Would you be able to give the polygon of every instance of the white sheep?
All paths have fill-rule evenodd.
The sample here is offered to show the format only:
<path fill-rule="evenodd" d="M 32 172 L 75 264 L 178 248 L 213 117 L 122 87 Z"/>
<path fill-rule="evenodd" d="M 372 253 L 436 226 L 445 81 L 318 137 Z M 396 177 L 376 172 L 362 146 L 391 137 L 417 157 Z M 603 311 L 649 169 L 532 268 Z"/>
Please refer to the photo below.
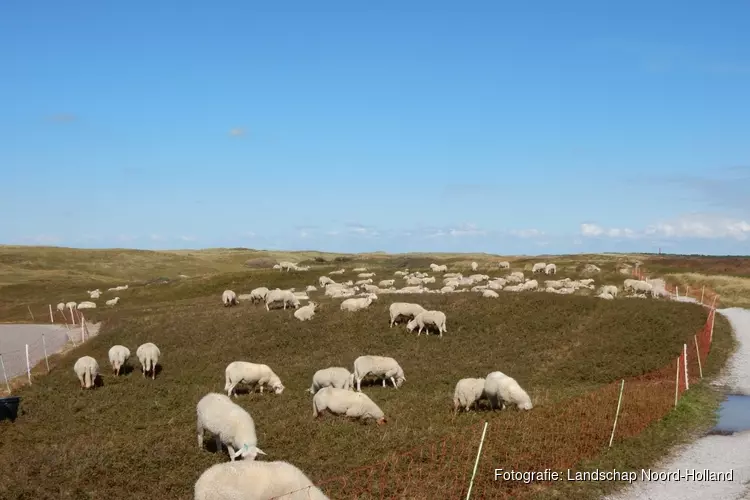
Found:
<path fill-rule="evenodd" d="M 340 309 L 343 311 L 348 311 L 353 312 L 367 308 L 373 301 L 372 295 L 368 296 L 359 298 L 348 298 L 341 302 Z"/>
<path fill-rule="evenodd" d="M 614 296 L 610 293 L 602 292 L 596 297 L 608 300 L 610 300 L 614 299 Z"/>
<path fill-rule="evenodd" d="M 422 330 L 425 329 L 429 334 L 429 326 L 433 326 L 437 328 L 439 332 L 439 336 L 442 337 L 443 333 L 447 333 L 446 320 L 446 316 L 443 312 L 435 310 L 430 310 L 419 313 L 407 323 L 407 330 L 411 332 L 418 327 L 418 336 L 421 335 Z"/>
<path fill-rule="evenodd" d="M 404 271 L 395 271 L 394 274 L 396 276 L 404 276 L 408 273 Z"/>
<path fill-rule="evenodd" d="M 268 287 L 259 287 L 251 290 L 249 300 L 253 303 L 260 302 L 264 302 L 269 291 Z"/>
<path fill-rule="evenodd" d="M 83 356 L 78 359 L 74 365 L 73 369 L 79 380 L 81 385 L 81 389 L 95 388 L 96 381 L 99 371 L 99 366 L 97 361 L 91 356 Z"/>
<path fill-rule="evenodd" d="M 110 348 L 108 354 L 109 360 L 112 367 L 114 373 L 119 376 L 121 368 L 122 368 L 130 357 L 131 353 L 127 347 L 120 345 L 115 345 Z"/>
<path fill-rule="evenodd" d="M 505 286 L 507 282 L 505 279 L 501 278 L 496 278 L 491 281 L 489 281 L 487 285 L 489 289 L 496 290 L 500 290 Z"/>
<path fill-rule="evenodd" d="M 463 408 L 467 411 L 469 411 L 472 405 L 478 405 L 478 401 L 483 398 L 487 398 L 484 393 L 485 378 L 465 378 L 460 380 L 456 385 L 453 398 L 454 408 L 454 412 L 457 412 L 459 408 Z"/>
<path fill-rule="evenodd" d="M 503 261 L 498 263 L 498 267 L 502 269 L 509 269 L 510 267 L 510 263 L 506 261 Z"/>
<path fill-rule="evenodd" d="M 532 273 L 543 272 L 544 272 L 546 268 L 546 264 L 543 262 L 538 262 L 540 263 L 535 263 L 532 268 Z"/>
<path fill-rule="evenodd" d="M 305 291 L 309 293 L 310 292 L 315 292 L 318 290 L 317 287 L 316 287 L 312 285 L 308 285 L 305 290 Z"/>
<path fill-rule="evenodd" d="M 440 289 L 441 294 L 442 293 L 450 293 L 455 291 L 455 288 L 451 286 L 445 286 Z"/>
<path fill-rule="evenodd" d="M 297 270 L 297 265 L 294 263 L 286 261 L 283 261 L 279 263 L 280 267 L 281 270 L 285 270 L 288 272 L 291 270 Z"/>
<path fill-rule="evenodd" d="M 294 317 L 301 321 L 305 321 L 310 320 L 314 315 L 318 304 L 312 301 L 305 306 L 301 307 L 294 312 Z"/>
<path fill-rule="evenodd" d="M 275 271 L 276 269 L 281 270 L 281 266 L 280 264 L 276 264 L 272 267 Z"/>
<path fill-rule="evenodd" d="M 533 406 L 528 395 L 515 380 L 501 372 L 492 372 L 485 378 L 484 392 L 489 400 L 492 408 L 498 408 L 502 404 L 501 410 L 507 405 L 515 404 L 519 409 L 530 410 Z"/>
<path fill-rule="evenodd" d="M 65 307 L 72 310 L 76 307 L 77 303 L 74 301 L 70 301 L 65 304 Z"/>
<path fill-rule="evenodd" d="M 59 312 L 64 313 L 65 305 L 65 303 L 63 302 L 59 302 L 56 307 Z"/>
<path fill-rule="evenodd" d="M 325 387 L 314 394 L 313 401 L 313 417 L 316 418 L 320 416 L 321 412 L 327 410 L 335 414 L 365 420 L 370 418 L 376 420 L 379 425 L 387 422 L 383 412 L 366 394 L 333 387 Z"/>
<path fill-rule="evenodd" d="M 521 285 L 521 289 L 522 291 L 535 290 L 538 288 L 538 284 L 537 280 L 530 280 L 528 281 L 527 281 Z"/>
<path fill-rule="evenodd" d="M 331 367 L 319 370 L 313 375 L 312 384 L 309 390 L 310 394 L 314 394 L 324 387 L 333 387 L 348 390 L 353 390 L 354 376 L 347 368 L 339 367 Z"/>
<path fill-rule="evenodd" d="M 637 281 L 631 284 L 631 288 L 635 293 L 639 293 L 646 295 L 653 292 L 653 285 L 645 281 Z"/>
<path fill-rule="evenodd" d="M 119 296 L 118 296 L 114 298 L 106 301 L 106 305 L 108 306 L 112 306 L 116 305 L 119 301 Z"/>
<path fill-rule="evenodd" d="M 368 272 L 366 273 L 359 273 L 357 276 L 357 277 L 362 278 L 370 278 L 376 275 L 376 273 L 372 272 Z"/>
<path fill-rule="evenodd" d="M 88 295 L 89 294 L 91 299 L 96 299 L 100 298 L 101 292 L 101 290 L 97 289 L 92 291 L 87 291 Z"/>
<path fill-rule="evenodd" d="M 616 297 L 618 293 L 618 289 L 617 286 L 611 285 L 606 285 L 601 287 L 600 293 L 605 294 L 609 294 L 613 296 L 614 297 Z"/>
<path fill-rule="evenodd" d="M 155 379 L 156 368 L 159 362 L 160 354 L 160 350 L 154 343 L 149 342 L 143 344 L 138 347 L 136 353 L 142 368 L 142 374 L 144 378 L 147 372 L 151 371 L 152 379 Z"/>
<path fill-rule="evenodd" d="M 403 370 L 395 359 L 391 357 L 368 355 L 364 355 L 357 358 L 354 362 L 354 367 L 353 374 L 357 384 L 357 391 L 361 393 L 361 381 L 368 375 L 372 375 L 378 378 L 382 378 L 384 388 L 386 385 L 386 380 L 390 380 L 395 388 L 399 388 L 406 379 Z"/>
<path fill-rule="evenodd" d="M 341 268 L 341 269 L 329 272 L 328 274 L 331 275 L 339 275 L 344 274 L 345 270 L 346 269 Z"/>
<path fill-rule="evenodd" d="M 546 265 L 544 270 L 545 274 L 549 275 L 552 274 L 556 274 L 556 265 L 552 263 Z"/>
<path fill-rule="evenodd" d="M 266 310 L 270 312 L 270 305 L 279 302 L 283 302 L 283 308 L 286 309 L 288 305 L 297 309 L 301 305 L 294 293 L 288 290 L 282 290 L 278 289 L 271 290 L 267 293 L 265 301 Z"/>
<path fill-rule="evenodd" d="M 387 279 L 389 280 L 381 280 L 378 284 L 379 287 L 384 288 L 388 288 L 394 285 L 396 280 L 392 279 Z"/>
<path fill-rule="evenodd" d="M 434 272 L 447 272 L 447 265 L 443 264 L 444 265 L 438 265 L 434 270 Z"/>
<path fill-rule="evenodd" d="M 259 364 L 242 361 L 235 361 L 226 366 L 225 373 L 225 390 L 228 396 L 236 396 L 235 389 L 238 384 L 243 383 L 254 387 L 259 385 L 261 395 L 265 385 L 276 394 L 281 394 L 285 388 L 280 379 L 273 371 L 270 367 L 264 364 Z"/>
<path fill-rule="evenodd" d="M 426 311 L 420 304 L 400 302 L 394 302 L 389 306 L 390 322 L 390 327 L 392 327 L 397 321 L 400 316 L 411 320 L 417 315 Z"/>
<path fill-rule="evenodd" d="M 213 465 L 202 473 L 196 482 L 194 488 L 194 500 L 250 500 L 271 499 L 298 500 L 330 500 L 302 471 L 290 463 L 282 461 L 254 461 L 246 461 L 226 462 Z"/>
<path fill-rule="evenodd" d="M 370 284 L 374 281 L 370 278 L 366 279 L 362 279 L 355 282 L 354 284 L 357 286 L 368 284 Z"/>
<path fill-rule="evenodd" d="M 257 454 L 266 454 L 257 447 L 257 438 L 253 419 L 245 409 L 236 404 L 227 396 L 217 393 L 208 393 L 196 405 L 197 421 L 196 429 L 199 449 L 203 448 L 204 430 L 214 434 L 218 451 L 221 450 L 221 445 L 226 444 L 231 462 L 240 456 L 244 459 L 255 460 Z"/>
<path fill-rule="evenodd" d="M 487 289 L 482 292 L 482 296 L 486 298 L 498 298 L 499 294 L 493 290 L 489 289 Z"/>
<path fill-rule="evenodd" d="M 471 262 L 471 270 L 473 271 L 477 271 L 478 267 L 478 263 L 476 262 Z"/>
<path fill-rule="evenodd" d="M 97 307 L 95 303 L 90 301 L 84 301 L 79 303 L 78 303 L 76 307 L 78 310 L 85 309 L 92 309 Z"/>
<path fill-rule="evenodd" d="M 234 291 L 230 290 L 225 290 L 222 295 L 222 302 L 226 308 L 227 307 L 239 304 L 239 302 L 236 295 Z"/>
<path fill-rule="evenodd" d="M 327 286 L 325 285 L 331 284 L 335 284 L 334 280 L 327 276 L 323 276 L 319 277 L 318 282 L 318 283 L 321 288 L 323 288 Z"/>

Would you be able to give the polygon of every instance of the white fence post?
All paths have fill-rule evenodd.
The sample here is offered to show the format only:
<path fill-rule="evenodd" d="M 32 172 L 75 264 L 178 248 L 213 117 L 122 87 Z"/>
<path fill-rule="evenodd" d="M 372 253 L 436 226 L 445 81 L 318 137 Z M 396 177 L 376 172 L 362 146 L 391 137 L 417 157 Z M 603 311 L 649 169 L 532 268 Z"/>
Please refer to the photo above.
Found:
<path fill-rule="evenodd" d="M 689 388 L 688 374 L 687 355 L 687 345 L 686 342 L 683 346 L 684 369 L 685 382 L 687 391 Z"/>
<path fill-rule="evenodd" d="M 700 302 L 702 306 L 704 302 L 704 300 L 705 286 L 706 285 L 702 286 L 701 295 L 701 297 Z"/>
<path fill-rule="evenodd" d="M 476 458 L 472 475 L 467 493 L 466 500 L 470 500 L 471 493 L 481 454 L 481 452 L 485 438 L 488 422 L 485 421 L 483 431 L 480 442 Z"/>
<path fill-rule="evenodd" d="M 47 373 L 51 372 L 50 371 L 46 346 L 46 342 L 44 334 L 42 334 L 43 349 L 44 351 Z"/>
<path fill-rule="evenodd" d="M 624 379 L 622 379 L 620 393 L 619 392 L 618 404 L 612 431 L 611 436 L 609 443 L 609 447 L 611 448 L 619 415 L 621 406 L 623 392 L 624 386 Z"/>
<path fill-rule="evenodd" d="M 85 320 L 82 316 L 80 323 L 81 327 L 81 342 L 84 343 L 85 341 Z"/>
<path fill-rule="evenodd" d="M 695 346 L 696 348 L 696 352 L 698 363 L 699 369 L 699 373 L 701 380 L 703 377 L 702 368 L 699 348 L 697 340 L 697 335 L 694 335 Z"/>
<path fill-rule="evenodd" d="M 31 374 L 31 370 L 29 352 L 29 346 L 27 343 L 25 346 L 26 359 L 27 371 L 28 376 L 29 384 L 32 384 Z"/>
<path fill-rule="evenodd" d="M 714 330 L 714 326 L 716 311 L 714 308 L 712 311 L 710 332 L 709 337 L 709 344 L 711 344 Z"/>
<path fill-rule="evenodd" d="M 11 389 L 8 381 L 7 374 L 5 369 L 4 362 L 2 356 L 2 354 L 0 354 L 0 367 L 1 367 L 8 392 L 9 396 L 11 393 Z"/>
<path fill-rule="evenodd" d="M 678 403 L 679 389 L 679 384 L 680 366 L 680 362 L 681 356 L 678 356 L 677 361 L 676 377 L 675 394 L 675 407 L 676 407 Z"/>
<path fill-rule="evenodd" d="M 73 307 L 69 307 L 70 313 L 71 311 L 71 316 L 72 324 L 75 325 L 76 325 L 75 315 Z"/>
<path fill-rule="evenodd" d="M 52 308 L 50 303 L 49 308 L 49 310 L 51 323 L 54 323 L 54 318 Z"/>

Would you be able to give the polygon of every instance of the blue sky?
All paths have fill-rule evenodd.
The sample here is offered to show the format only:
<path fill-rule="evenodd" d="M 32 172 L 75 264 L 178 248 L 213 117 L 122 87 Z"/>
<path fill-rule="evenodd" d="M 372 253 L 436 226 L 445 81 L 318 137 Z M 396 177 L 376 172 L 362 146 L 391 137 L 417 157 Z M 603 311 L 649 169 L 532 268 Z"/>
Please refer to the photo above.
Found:
<path fill-rule="evenodd" d="M 227 246 L 344 251 L 483 251 L 502 254 L 661 250 L 678 253 L 750 254 L 750 158 L 750 4 L 744 1 L 578 2 L 394 2 L 286 2 L 282 5 L 249 1 L 201 2 L 53 2 L 36 2 L 6 1 L 0 8 L 0 214 L 0 243 L 93 247 L 188 248 Z"/>

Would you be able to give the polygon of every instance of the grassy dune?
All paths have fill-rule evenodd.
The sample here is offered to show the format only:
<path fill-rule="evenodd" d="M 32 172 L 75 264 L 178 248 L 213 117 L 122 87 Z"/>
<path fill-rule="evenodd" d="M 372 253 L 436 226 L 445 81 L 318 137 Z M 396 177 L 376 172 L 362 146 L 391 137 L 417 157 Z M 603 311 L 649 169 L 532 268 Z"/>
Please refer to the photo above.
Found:
<path fill-rule="evenodd" d="M 129 283 L 133 286 L 119 293 L 121 305 L 88 311 L 87 318 L 105 321 L 100 336 L 60 358 L 52 372 L 19 392 L 25 413 L 16 423 L 0 423 L 0 469 L 12 471 L 0 485 L 0 498 L 117 498 L 121 496 L 191 499 L 192 484 L 204 468 L 227 459 L 226 455 L 197 450 L 195 431 L 195 404 L 207 391 L 222 391 L 225 365 L 234 360 L 262 361 L 276 370 L 288 389 L 281 395 L 243 394 L 237 401 L 255 417 L 261 447 L 271 459 L 289 459 L 317 480 L 343 475 L 353 467 L 371 464 L 391 453 L 432 442 L 488 418 L 493 426 L 519 418 L 517 411 L 451 416 L 451 397 L 456 380 L 499 369 L 514 376 L 527 389 L 541 412 L 619 378 L 640 374 L 667 364 L 705 320 L 705 310 L 692 304 L 632 299 L 605 301 L 591 297 L 533 293 L 501 293 L 500 299 L 485 299 L 474 293 L 450 295 L 382 295 L 368 310 L 347 314 L 338 309 L 339 300 L 321 300 L 322 308 L 311 322 L 298 323 L 289 311 L 271 311 L 245 303 L 231 309 L 220 306 L 220 293 L 228 287 L 242 294 L 257 286 L 302 288 L 330 269 L 364 263 L 385 280 L 399 267 L 426 268 L 433 260 L 464 269 L 473 259 L 486 267 L 492 261 L 511 260 L 513 269 L 524 269 L 545 257 L 511 258 L 452 255 L 336 255 L 311 252 L 278 256 L 319 267 L 307 273 L 247 269 L 243 263 L 269 254 L 244 250 L 214 250 L 202 252 L 118 252 L 70 256 L 70 252 L 44 249 L 13 262 L 24 251 L 6 252 L 2 261 L 25 279 L 0 288 L 0 320 L 28 321 L 27 305 L 43 316 L 49 302 L 86 299 L 85 289 Z M 408 379 L 400 391 L 373 386 L 364 389 L 391 418 L 384 429 L 332 417 L 312 421 L 311 396 L 305 393 L 315 370 L 329 366 L 351 367 L 354 358 L 363 353 L 391 355 L 400 361 Z M 403 328 L 388 328 L 388 304 L 397 301 L 412 301 L 447 312 L 448 332 L 444 338 L 408 335 Z M 128 346 L 132 351 L 148 340 L 162 348 L 164 369 L 154 381 L 142 378 L 138 370 L 118 378 L 108 372 L 107 351 L 114 343 Z M 603 268 L 596 283 L 622 283 L 617 269 L 628 258 L 604 255 L 555 257 L 559 277 L 578 277 L 583 264 L 593 262 Z M 81 392 L 71 366 L 81 355 L 93 355 L 102 367 L 104 388 Z M 663 434 L 643 457 L 649 461 L 682 435 Z M 508 453 L 523 447 L 525 439 L 494 440 L 493 445 Z M 720 367 L 729 350 L 719 349 L 712 364 Z M 79 269 L 74 277 L 59 279 L 70 269 Z M 115 294 L 109 291 L 99 302 Z"/>

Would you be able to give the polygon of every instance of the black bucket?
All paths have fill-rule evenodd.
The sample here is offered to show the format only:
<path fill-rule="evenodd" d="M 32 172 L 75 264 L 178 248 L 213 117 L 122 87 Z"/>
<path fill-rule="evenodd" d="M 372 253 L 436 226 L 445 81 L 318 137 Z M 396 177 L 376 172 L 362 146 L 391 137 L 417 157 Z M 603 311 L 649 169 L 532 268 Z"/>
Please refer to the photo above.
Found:
<path fill-rule="evenodd" d="M 0 398 L 0 421 L 7 419 L 10 419 L 12 422 L 16 420 L 18 413 L 18 409 L 20 404 L 21 398 L 19 397 L 9 396 L 11 397 L 6 397 Z"/>

